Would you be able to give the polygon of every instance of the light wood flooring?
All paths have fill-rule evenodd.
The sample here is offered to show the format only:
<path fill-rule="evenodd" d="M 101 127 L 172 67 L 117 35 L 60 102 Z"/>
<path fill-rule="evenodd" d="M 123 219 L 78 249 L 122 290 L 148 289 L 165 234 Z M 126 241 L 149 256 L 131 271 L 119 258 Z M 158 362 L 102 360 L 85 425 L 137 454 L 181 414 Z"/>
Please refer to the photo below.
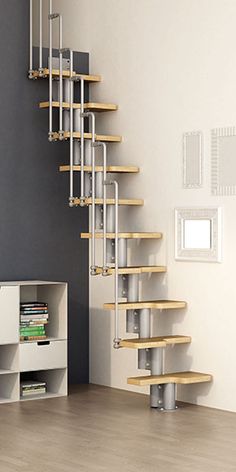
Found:
<path fill-rule="evenodd" d="M 73 388 L 70 396 L 66 398 L 33 401 L 4 405 L 0 405 L 0 472 L 7 472 L 106 472 L 221 472 L 236 471 L 236 414 L 205 408 L 187 405 L 173 413 L 161 413 L 148 408 L 149 400 L 147 396 L 92 385 Z"/>

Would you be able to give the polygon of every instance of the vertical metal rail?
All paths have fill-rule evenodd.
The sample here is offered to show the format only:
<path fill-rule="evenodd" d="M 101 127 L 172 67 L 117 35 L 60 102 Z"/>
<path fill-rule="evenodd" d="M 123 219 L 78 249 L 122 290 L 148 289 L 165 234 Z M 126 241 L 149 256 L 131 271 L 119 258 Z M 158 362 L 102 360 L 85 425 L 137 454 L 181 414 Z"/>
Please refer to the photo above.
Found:
<path fill-rule="evenodd" d="M 81 149 L 80 147 L 81 155 L 81 163 L 80 161 L 81 167 L 81 180 L 80 201 L 80 206 L 84 206 L 85 201 L 84 188 L 84 161 L 85 157 L 84 136 L 84 89 L 84 79 L 80 77 L 80 101 L 81 105 L 80 112 L 80 125 L 81 145 Z"/>
<path fill-rule="evenodd" d="M 49 0 L 49 16 L 48 14 L 49 22 L 49 128 L 48 137 L 49 141 L 52 141 L 53 137 L 52 126 L 52 20 L 53 22 L 52 13 L 52 0 Z"/>
<path fill-rule="evenodd" d="M 106 176 L 107 156 L 107 148 L 105 143 L 101 143 L 103 150 L 103 269 L 102 273 L 104 276 L 108 275 L 107 258 L 107 241 L 106 237 L 107 231 L 107 208 L 106 199 L 107 195 L 106 188 Z"/>
<path fill-rule="evenodd" d="M 43 75 L 42 58 L 42 12 L 43 14 L 42 0 L 39 0 L 39 75 L 41 76 Z"/>
<path fill-rule="evenodd" d="M 119 255 L 118 234 L 118 228 L 119 224 L 118 215 L 118 207 L 119 191 L 118 182 L 114 180 L 113 182 L 115 190 L 115 337 L 113 342 L 113 346 L 116 350 L 120 347 L 119 326 L 119 319 L 118 298 L 118 267 Z"/>
<path fill-rule="evenodd" d="M 70 187 L 69 206 L 73 208 L 74 195 L 74 191 L 73 187 L 74 183 L 73 169 L 74 163 L 74 146 L 73 148 L 74 143 L 73 134 L 74 130 L 73 117 L 73 93 L 74 89 L 73 74 L 73 51 L 71 48 L 70 53 Z"/>
<path fill-rule="evenodd" d="M 59 140 L 63 140 L 64 135 L 63 128 L 63 79 L 62 60 L 63 56 L 62 49 L 63 45 L 62 34 L 62 16 L 63 15 L 59 14 Z"/>
<path fill-rule="evenodd" d="M 91 265 L 90 269 L 91 271 L 91 275 L 95 275 L 97 274 L 96 269 L 96 255 L 95 250 L 96 252 L 95 241 L 95 197 L 96 199 L 95 192 L 95 148 L 97 144 L 96 142 L 95 127 L 95 114 L 91 112 L 86 112 L 88 113 L 83 113 L 83 117 L 87 116 L 92 119 L 91 120 L 91 132 L 92 136 L 91 143 L 91 149 L 92 171 L 92 205 L 91 230 L 92 234 L 91 249 Z"/>
<path fill-rule="evenodd" d="M 29 13 L 30 19 L 30 36 L 29 55 L 29 78 L 32 79 L 33 77 L 33 25 L 32 27 L 33 21 L 33 7 L 32 0 L 30 0 L 30 15 Z"/>

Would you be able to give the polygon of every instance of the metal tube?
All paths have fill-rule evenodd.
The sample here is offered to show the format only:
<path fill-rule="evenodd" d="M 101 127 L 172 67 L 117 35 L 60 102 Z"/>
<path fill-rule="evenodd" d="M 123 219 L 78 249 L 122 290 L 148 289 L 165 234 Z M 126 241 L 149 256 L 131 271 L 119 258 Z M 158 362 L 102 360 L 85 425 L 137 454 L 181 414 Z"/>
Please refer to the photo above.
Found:
<path fill-rule="evenodd" d="M 103 198 L 103 172 L 96 172 L 95 175 L 96 182 L 95 183 L 95 190 L 96 198 Z"/>
<path fill-rule="evenodd" d="M 52 126 L 52 21 L 53 21 L 51 16 L 52 14 L 52 0 L 49 0 L 49 131 L 48 135 L 49 141 L 52 141 L 53 137 Z"/>
<path fill-rule="evenodd" d="M 113 181 L 114 186 L 115 190 L 115 334 L 114 343 L 113 345 L 115 349 L 119 348 L 120 341 L 119 334 L 119 319 L 118 298 L 118 267 L 119 255 L 118 234 L 118 227 L 119 223 L 118 218 L 118 206 L 119 190 L 118 183 L 117 181 Z"/>
<path fill-rule="evenodd" d="M 159 408 L 163 409 L 163 386 L 161 385 L 151 385 L 150 388 L 150 407 L 153 408 Z"/>
<path fill-rule="evenodd" d="M 127 298 L 128 302 L 134 302 L 139 301 L 139 275 L 137 274 L 130 274 L 126 277 L 128 277 L 128 291 Z"/>
<path fill-rule="evenodd" d="M 96 258 L 95 249 L 95 148 L 96 144 L 95 139 L 96 139 L 95 132 L 95 114 L 91 112 L 87 113 L 85 115 L 91 118 L 91 132 L 92 136 L 91 145 L 91 149 L 92 171 L 92 194 L 91 225 L 92 238 L 91 245 L 91 275 L 97 275 L 96 270 L 96 266 L 95 262 Z M 82 169 L 82 161 L 81 162 L 81 171 Z M 81 154 L 81 158 L 82 160 L 82 155 Z M 83 188 L 83 192 L 84 194 L 84 190 Z M 83 183 L 84 185 L 84 180 Z"/>
<path fill-rule="evenodd" d="M 69 206 L 73 207 L 74 195 L 73 183 L 74 183 L 73 169 L 74 161 L 74 156 L 73 129 L 73 90 L 74 84 L 72 79 L 73 73 L 73 52 L 74 51 L 70 50 L 70 191 L 69 202 Z"/>
<path fill-rule="evenodd" d="M 161 375 L 163 371 L 163 348 L 152 348 L 151 351 L 151 374 L 154 375 Z"/>
<path fill-rule="evenodd" d="M 43 9 L 42 4 L 42 0 L 40 0 L 39 3 L 39 75 L 42 75 L 43 70 L 42 65 L 42 15 Z"/>
<path fill-rule="evenodd" d="M 140 338 L 149 338 L 150 336 L 150 309 L 141 309 L 143 310 L 139 310 L 139 334 Z M 149 369 L 150 367 L 150 350 L 148 349 L 142 349 L 138 350 L 138 368 L 141 369 Z"/>
<path fill-rule="evenodd" d="M 30 37 L 29 54 L 29 78 L 32 79 L 33 77 L 32 73 L 33 69 L 33 25 L 33 5 L 32 0 L 30 0 Z"/>
<path fill-rule="evenodd" d="M 84 79 L 80 78 L 80 100 L 81 104 L 80 111 L 80 123 L 81 143 L 81 181 L 80 200 L 81 204 L 79 205 L 84 206 L 85 197 L 84 196 Z"/>
<path fill-rule="evenodd" d="M 62 57 L 63 59 L 62 50 L 62 16 L 60 13 L 59 18 L 59 139 L 62 140 L 63 138 L 63 74 Z"/>
<path fill-rule="evenodd" d="M 126 267 L 127 265 L 127 239 L 123 238 L 120 238 L 119 241 L 119 267 Z"/>
<path fill-rule="evenodd" d="M 163 406 L 165 410 L 175 410 L 176 408 L 175 398 L 176 392 L 176 384 L 172 383 L 168 383 L 170 384 L 165 384 L 163 387 Z"/>
<path fill-rule="evenodd" d="M 113 205 L 108 205 L 107 207 L 106 220 L 107 230 L 108 234 L 109 232 L 114 233 L 115 231 L 115 206 Z"/>
<path fill-rule="evenodd" d="M 106 183 L 106 176 L 107 156 L 107 147 L 105 143 L 101 143 L 103 151 L 103 271 L 102 273 L 104 276 L 108 274 L 107 259 L 107 240 L 106 236 L 107 232 L 107 205 L 106 200 L 107 196 Z"/>

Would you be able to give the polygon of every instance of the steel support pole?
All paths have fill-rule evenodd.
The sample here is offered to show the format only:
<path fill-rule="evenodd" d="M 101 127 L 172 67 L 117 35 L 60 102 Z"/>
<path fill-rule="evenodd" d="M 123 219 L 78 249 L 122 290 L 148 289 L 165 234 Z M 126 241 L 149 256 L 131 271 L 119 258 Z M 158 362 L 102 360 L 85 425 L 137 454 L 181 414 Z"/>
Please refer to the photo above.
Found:
<path fill-rule="evenodd" d="M 43 24 L 42 20 L 43 8 L 42 4 L 42 0 L 39 0 L 39 75 L 42 76 L 43 74 L 42 57 L 42 24 Z"/>
<path fill-rule="evenodd" d="M 163 348 L 153 348 L 149 351 L 151 351 L 151 374 L 154 375 L 161 375 L 163 371 Z M 150 407 L 153 408 L 163 408 L 163 386 L 161 385 L 152 385 L 154 386 L 150 386 Z"/>
<path fill-rule="evenodd" d="M 119 249 L 119 257 L 118 264 L 119 262 L 119 267 L 126 267 L 127 265 L 127 239 L 123 238 L 119 238 L 119 243 L 118 241 Z"/>
<path fill-rule="evenodd" d="M 107 208 L 106 222 L 107 226 L 107 232 L 114 233 L 115 231 L 115 206 L 113 205 L 108 205 Z"/>
<path fill-rule="evenodd" d="M 64 136 L 63 125 L 63 70 L 62 57 L 63 59 L 62 50 L 63 45 L 62 34 L 62 29 L 63 31 L 62 22 L 62 16 L 63 15 L 59 14 L 59 140 L 63 140 Z"/>
<path fill-rule="evenodd" d="M 84 206 L 85 202 L 84 189 L 84 156 L 85 152 L 84 145 L 84 79 L 80 77 L 80 100 L 81 104 L 80 113 L 80 123 L 81 143 L 81 180 L 80 201 L 80 206 Z"/>
<path fill-rule="evenodd" d="M 80 165 L 81 158 L 80 149 L 80 144 L 79 140 L 74 139 L 74 165 Z M 79 109 L 75 109 L 73 113 L 74 115 L 74 131 L 76 132 L 80 132 L 80 111 Z M 85 176 L 85 180 L 87 180 L 87 182 L 90 182 L 88 173 L 86 173 Z M 90 192 L 84 194 L 88 197 Z"/>
<path fill-rule="evenodd" d="M 32 0 L 30 0 L 30 15 L 29 13 L 30 21 L 30 36 L 29 53 L 29 79 L 32 79 L 33 77 L 33 5 Z"/>
<path fill-rule="evenodd" d="M 53 141 L 52 122 L 52 20 L 53 22 L 52 15 L 52 0 L 49 0 L 49 130 L 48 137 L 49 141 Z"/>
<path fill-rule="evenodd" d="M 73 130 L 74 125 L 73 120 L 73 98 L 74 84 L 72 79 L 73 75 L 73 52 L 74 51 L 70 50 L 70 75 L 69 88 L 70 94 L 69 92 L 70 100 L 70 185 L 69 206 L 73 208 L 74 198 L 74 176 L 73 172 L 74 158 L 74 149 L 73 136 L 74 128 Z"/>
<path fill-rule="evenodd" d="M 118 208 L 119 190 L 118 183 L 117 181 L 113 181 L 115 192 L 115 337 L 113 343 L 113 348 L 118 349 L 120 345 L 119 328 L 119 319 L 118 298 L 118 275 L 119 259 L 118 230 L 119 232 L 118 225 L 119 227 L 118 214 Z"/>
<path fill-rule="evenodd" d="M 137 274 L 128 274 L 128 289 L 127 298 L 128 302 L 134 302 L 139 301 L 139 275 Z"/>
<path fill-rule="evenodd" d="M 150 316 L 150 309 L 143 309 L 139 310 L 139 334 L 140 338 L 149 338 L 150 336 L 150 323 L 151 325 Z M 139 350 L 138 351 L 138 368 L 141 369 L 150 369 L 150 350 L 148 349 L 141 349 Z"/>
<path fill-rule="evenodd" d="M 176 408 L 176 403 L 175 399 L 176 393 L 176 384 L 172 383 L 168 383 L 170 384 L 165 384 L 163 387 L 163 404 L 164 410 L 175 410 Z"/>

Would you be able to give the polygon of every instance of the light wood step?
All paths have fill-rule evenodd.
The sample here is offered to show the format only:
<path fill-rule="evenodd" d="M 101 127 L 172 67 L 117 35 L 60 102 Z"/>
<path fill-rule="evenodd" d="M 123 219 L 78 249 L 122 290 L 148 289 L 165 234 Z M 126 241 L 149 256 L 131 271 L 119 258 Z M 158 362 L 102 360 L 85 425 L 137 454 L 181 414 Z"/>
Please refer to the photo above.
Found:
<path fill-rule="evenodd" d="M 158 385 L 170 383 L 181 384 L 190 384 L 208 382 L 212 381 L 213 378 L 212 375 L 203 373 L 188 371 L 190 372 L 181 372 L 158 375 L 141 376 L 137 377 L 131 377 L 127 379 L 127 383 L 131 385 L 143 386 L 154 385 Z"/>
<path fill-rule="evenodd" d="M 150 301 L 130 302 L 121 302 L 117 305 L 119 310 L 140 309 L 158 309 L 162 310 L 177 309 L 185 308 L 188 304 L 184 301 L 166 300 L 154 300 Z M 104 303 L 104 308 L 108 310 L 114 310 L 115 308 L 115 303 Z"/>
<path fill-rule="evenodd" d="M 148 338 L 125 339 L 120 341 L 120 347 L 126 348 L 139 349 L 145 349 L 161 347 L 165 347 L 168 345 L 180 344 L 184 344 L 191 343 L 191 337 L 189 336 L 175 335 L 172 335 L 168 336 L 163 336 Z"/>
<path fill-rule="evenodd" d="M 138 206 L 143 206 L 144 204 L 144 200 L 140 199 L 119 199 L 119 205 L 123 205 Z M 109 205 L 115 205 L 115 199 L 111 198 L 107 198 L 109 199 L 106 199 L 106 204 Z M 96 198 L 95 200 L 95 204 L 98 205 L 103 205 L 103 199 L 101 198 Z M 85 200 L 85 204 L 87 205 L 91 205 L 92 203 L 92 198 L 86 198 Z M 78 206 L 79 204 L 80 206 L 80 200 L 79 198 L 75 198 L 74 201 L 74 205 Z"/>
<path fill-rule="evenodd" d="M 73 77 L 78 78 L 82 77 L 80 78 L 84 79 L 84 81 L 93 83 L 100 82 L 101 80 L 101 76 L 99 75 L 81 74 L 74 72 L 73 73 Z M 48 78 L 49 74 L 49 70 L 48 68 L 44 68 L 43 71 L 43 76 L 41 77 L 38 70 L 33 71 L 32 75 L 33 75 L 34 78 Z M 60 74 L 58 69 L 53 69 L 52 72 L 53 77 L 59 77 L 59 73 Z M 66 72 L 64 69 L 63 74 L 63 78 L 69 78 L 70 76 L 70 71 L 66 70 Z"/>
<path fill-rule="evenodd" d="M 110 165 L 106 167 L 106 172 L 111 173 L 138 173 L 139 171 L 139 167 L 135 166 L 116 166 Z M 62 172 L 69 172 L 70 170 L 70 166 L 68 165 L 63 165 L 59 167 L 59 171 Z M 73 171 L 78 172 L 82 171 L 81 170 L 81 166 L 79 165 L 74 165 L 73 167 Z M 92 172 L 92 166 L 88 166 L 86 164 L 84 167 L 84 171 L 87 172 Z M 95 172 L 103 172 L 103 166 L 95 166 Z"/>
<path fill-rule="evenodd" d="M 116 111 L 118 108 L 118 106 L 114 104 L 108 103 L 103 103 L 89 102 L 84 104 L 84 109 L 89 111 L 100 112 Z M 42 102 L 39 104 L 39 108 L 44 109 L 50 108 L 49 107 L 49 101 L 45 101 L 47 102 Z M 52 103 L 52 107 L 54 108 L 58 108 L 61 106 L 60 105 L 59 101 L 53 101 Z M 73 109 L 80 109 L 82 104 L 78 103 L 73 103 Z M 70 108 L 70 104 L 67 102 L 63 102 L 62 106 L 66 109 Z"/>
<path fill-rule="evenodd" d="M 120 267 L 117 272 L 121 275 L 135 274 L 152 273 L 165 273 L 168 269 L 164 266 L 141 266 L 139 267 L 134 266 L 130 267 Z M 115 270 L 112 266 L 111 268 L 108 269 L 108 274 L 110 275 L 114 274 Z M 99 267 L 96 270 L 97 274 L 101 274 L 103 271 L 103 269 Z"/>
<path fill-rule="evenodd" d="M 120 240 L 121 239 L 161 239 L 162 237 L 162 233 L 156 232 L 119 232 L 118 236 Z M 91 239 L 92 237 L 92 233 L 81 233 L 81 238 L 84 239 Z M 95 238 L 98 239 L 103 239 L 103 232 L 99 232 L 95 233 Z M 106 235 L 107 239 L 115 239 L 115 233 L 107 233 Z"/>
<path fill-rule="evenodd" d="M 107 142 L 120 142 L 122 141 L 122 137 L 121 136 L 113 135 L 96 135 L 95 139 L 96 141 Z M 81 136 L 80 132 L 73 132 L 73 136 L 74 138 L 79 140 L 81 137 Z M 90 133 L 84 133 L 84 138 L 87 139 L 92 139 L 92 134 Z M 59 134 L 58 132 L 54 132 L 53 135 L 53 140 L 58 140 L 59 138 Z M 64 139 L 69 139 L 70 137 L 70 132 L 64 132 Z"/>

